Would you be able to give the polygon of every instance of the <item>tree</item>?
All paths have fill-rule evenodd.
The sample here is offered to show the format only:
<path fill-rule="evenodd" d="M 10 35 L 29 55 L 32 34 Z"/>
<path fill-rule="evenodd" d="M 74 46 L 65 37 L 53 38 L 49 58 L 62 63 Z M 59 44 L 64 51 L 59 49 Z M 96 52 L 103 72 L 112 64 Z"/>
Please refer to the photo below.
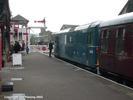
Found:
<path fill-rule="evenodd" d="M 31 34 L 30 37 L 30 44 L 32 45 L 36 45 L 37 43 L 36 39 L 36 35 L 35 34 Z"/>

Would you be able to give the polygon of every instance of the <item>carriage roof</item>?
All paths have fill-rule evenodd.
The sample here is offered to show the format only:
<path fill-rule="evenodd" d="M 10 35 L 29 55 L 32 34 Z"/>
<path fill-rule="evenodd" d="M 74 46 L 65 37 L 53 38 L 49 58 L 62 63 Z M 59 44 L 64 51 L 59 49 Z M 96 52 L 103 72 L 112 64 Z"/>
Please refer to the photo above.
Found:
<path fill-rule="evenodd" d="M 112 19 L 107 21 L 103 21 L 100 25 L 100 27 L 104 27 L 111 26 L 124 24 L 128 23 L 132 23 L 133 21 L 133 11 L 132 13 L 124 14 L 116 17 Z"/>

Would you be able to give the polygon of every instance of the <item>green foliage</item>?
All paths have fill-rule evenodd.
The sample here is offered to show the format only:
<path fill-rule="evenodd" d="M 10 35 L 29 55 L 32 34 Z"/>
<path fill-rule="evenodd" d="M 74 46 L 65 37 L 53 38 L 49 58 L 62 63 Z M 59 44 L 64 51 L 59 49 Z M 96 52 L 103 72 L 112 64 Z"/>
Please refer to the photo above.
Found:
<path fill-rule="evenodd" d="M 30 44 L 32 45 L 36 45 L 37 43 L 36 39 L 36 35 L 35 34 L 31 34 L 30 37 Z"/>

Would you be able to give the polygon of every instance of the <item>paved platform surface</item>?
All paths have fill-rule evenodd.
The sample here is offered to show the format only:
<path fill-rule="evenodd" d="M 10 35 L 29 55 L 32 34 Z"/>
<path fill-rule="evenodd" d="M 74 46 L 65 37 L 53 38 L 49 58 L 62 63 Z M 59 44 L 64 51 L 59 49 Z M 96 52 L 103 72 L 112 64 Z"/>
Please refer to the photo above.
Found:
<path fill-rule="evenodd" d="M 13 81 L 14 83 L 14 91 L 5 93 L 4 91 L 1 95 L 1 96 L 0 100 L 6 100 L 2 98 L 5 97 L 12 95 L 14 93 L 21 93 L 25 95 L 26 96 L 31 96 L 35 97 L 39 96 L 41 98 L 31 99 L 25 99 L 28 100 L 133 100 L 133 90 L 123 87 L 106 80 L 96 76 L 96 75 L 89 73 L 70 64 L 57 59 L 53 57 L 51 58 L 43 54 L 39 53 L 31 53 L 28 55 L 23 56 L 23 65 L 21 66 L 11 66 L 11 64 L 8 64 L 2 71 L 2 80 L 4 81 L 11 80 L 11 78 L 20 78 L 20 80 Z M 20 99 L 16 99 L 14 100 L 18 100 Z"/>

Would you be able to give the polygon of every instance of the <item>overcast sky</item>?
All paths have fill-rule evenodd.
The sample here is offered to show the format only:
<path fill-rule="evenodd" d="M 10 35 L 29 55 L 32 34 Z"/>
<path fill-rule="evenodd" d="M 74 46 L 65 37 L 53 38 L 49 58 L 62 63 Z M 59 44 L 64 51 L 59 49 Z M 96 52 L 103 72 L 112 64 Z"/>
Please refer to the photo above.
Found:
<path fill-rule="evenodd" d="M 80 25 L 89 23 L 93 21 L 100 20 L 104 20 L 109 19 L 113 17 L 118 15 L 118 14 L 124 6 L 128 0 L 9 0 L 10 4 L 10 7 L 12 14 L 13 17 L 19 14 L 26 18 L 30 21 L 29 24 L 29 26 L 42 26 L 42 24 L 36 24 L 35 25 L 34 20 L 42 20 L 45 16 L 46 22 L 46 26 L 48 27 L 47 29 L 52 31 L 54 32 L 59 31 L 61 27 L 63 24 L 67 24 Z"/>

